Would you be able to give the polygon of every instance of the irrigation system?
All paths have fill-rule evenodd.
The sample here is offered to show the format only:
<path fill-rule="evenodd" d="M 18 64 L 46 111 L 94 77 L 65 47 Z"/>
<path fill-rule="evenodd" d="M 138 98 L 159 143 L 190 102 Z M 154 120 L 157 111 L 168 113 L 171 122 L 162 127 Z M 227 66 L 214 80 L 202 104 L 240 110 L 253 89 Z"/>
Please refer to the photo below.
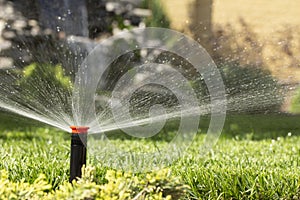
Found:
<path fill-rule="evenodd" d="M 77 177 L 81 177 L 82 173 L 81 171 L 84 164 L 85 166 L 86 164 L 87 140 L 88 127 L 75 126 L 71 126 L 72 131 L 71 140 L 71 147 L 70 166 L 70 177 L 69 181 L 71 182 L 77 178 Z"/>

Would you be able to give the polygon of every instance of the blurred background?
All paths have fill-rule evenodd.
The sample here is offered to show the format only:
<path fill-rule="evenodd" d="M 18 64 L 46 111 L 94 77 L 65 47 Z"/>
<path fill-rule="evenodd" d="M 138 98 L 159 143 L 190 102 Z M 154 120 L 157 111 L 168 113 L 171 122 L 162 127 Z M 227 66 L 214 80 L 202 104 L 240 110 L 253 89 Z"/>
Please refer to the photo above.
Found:
<path fill-rule="evenodd" d="M 233 98 L 231 106 L 229 102 L 229 111 L 234 111 L 300 113 L 300 33 L 299 29 L 300 23 L 299 10 L 300 0 L 291 0 L 285 1 L 275 0 L 271 2 L 258 0 L 249 1 L 237 0 L 182 0 L 178 1 L 170 0 L 122 0 L 118 1 L 110 0 L 55 0 L 51 1 L 43 0 L 0 0 L 0 69 L 2 73 L 6 70 L 12 68 L 25 69 L 33 63 L 39 63 L 46 62 L 52 64 L 60 63 L 59 58 L 66 57 L 66 51 L 63 44 L 72 37 L 77 43 L 86 46 L 94 41 L 100 41 L 113 35 L 125 29 L 131 29 L 135 27 L 163 27 L 177 30 L 188 35 L 200 43 L 209 53 L 220 69 L 223 76 L 227 92 L 230 96 L 246 94 L 245 99 L 252 99 L 245 102 Z M 67 67 L 71 67 L 63 64 L 64 72 L 73 71 Z M 82 54 L 88 53 L 86 49 L 82 47 Z M 246 105 L 242 108 L 236 108 L 242 104 Z M 75 63 L 80 64 L 80 60 Z M 262 103 L 257 103 L 260 99 Z M 250 104 L 255 104 L 252 108 Z"/>

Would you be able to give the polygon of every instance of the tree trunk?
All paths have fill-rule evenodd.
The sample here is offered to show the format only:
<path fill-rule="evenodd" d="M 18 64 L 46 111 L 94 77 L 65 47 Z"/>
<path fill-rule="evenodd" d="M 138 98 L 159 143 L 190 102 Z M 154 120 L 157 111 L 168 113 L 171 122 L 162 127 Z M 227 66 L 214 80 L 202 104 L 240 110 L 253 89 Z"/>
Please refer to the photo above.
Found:
<path fill-rule="evenodd" d="M 190 30 L 194 36 L 195 39 L 200 42 L 201 46 L 202 45 L 209 53 L 211 49 L 210 41 L 212 34 L 212 8 L 213 0 L 194 0 L 190 5 L 190 22 L 191 22 L 190 26 Z"/>

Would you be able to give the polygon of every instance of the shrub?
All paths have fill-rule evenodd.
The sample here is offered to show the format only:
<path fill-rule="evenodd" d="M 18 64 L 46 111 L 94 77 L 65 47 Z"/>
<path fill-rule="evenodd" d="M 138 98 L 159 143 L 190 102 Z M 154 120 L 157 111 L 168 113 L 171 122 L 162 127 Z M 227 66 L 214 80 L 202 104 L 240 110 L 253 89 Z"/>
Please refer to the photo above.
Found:
<path fill-rule="evenodd" d="M 19 82 L 19 85 L 26 88 L 30 89 L 31 88 L 34 92 L 36 88 L 34 87 L 36 83 L 38 83 L 45 87 L 49 87 L 61 90 L 70 91 L 72 88 L 71 80 L 70 77 L 64 75 L 64 71 L 61 65 L 60 65 L 40 64 L 34 63 L 24 68 L 22 73 L 22 77 Z"/>
<path fill-rule="evenodd" d="M 143 8 L 146 8 L 151 10 L 152 12 L 152 16 L 147 18 L 145 22 L 146 22 L 146 26 L 153 27 L 158 27 L 169 28 L 170 26 L 170 21 L 165 13 L 164 9 L 160 1 L 158 0 L 144 0 L 143 3 Z"/>
<path fill-rule="evenodd" d="M 28 66 L 27 66 L 21 71 L 17 71 L 18 77 L 15 82 L 14 90 L 16 91 L 16 97 L 12 97 L 14 101 L 18 102 L 22 105 L 32 108 L 36 109 L 38 106 L 41 110 L 41 108 L 51 109 L 56 110 L 64 111 L 66 113 L 71 113 L 71 106 L 64 106 L 67 105 L 71 105 L 70 101 L 71 99 L 73 86 L 70 77 L 64 74 L 64 70 L 61 65 L 54 65 L 48 64 L 34 63 Z"/>
<path fill-rule="evenodd" d="M 91 167 L 86 167 L 83 171 L 82 178 L 72 182 L 72 184 L 68 182 L 64 182 L 57 190 L 53 190 L 52 186 L 46 182 L 46 179 L 44 175 L 40 175 L 38 179 L 31 184 L 22 181 L 17 183 L 11 182 L 8 178 L 8 173 L 4 170 L 0 170 L 0 198 L 3 199 L 78 199 L 116 199 L 120 200 L 125 199 L 151 199 L 155 200 L 164 199 L 177 199 L 185 197 L 187 188 L 187 186 L 181 184 L 178 178 L 172 176 L 169 169 L 165 169 L 150 173 L 137 175 L 132 173 L 121 172 L 121 171 L 108 170 L 105 177 L 107 182 L 102 185 L 98 185 L 94 180 L 95 169 Z"/>
<path fill-rule="evenodd" d="M 228 111 L 249 112 L 263 112 L 270 111 L 274 112 L 279 110 L 283 101 L 283 93 L 280 85 L 276 79 L 272 76 L 270 72 L 262 67 L 257 66 L 252 63 L 248 64 L 243 64 L 239 61 L 233 61 L 231 60 L 226 62 L 218 62 L 217 66 L 221 74 L 225 87 L 228 106 Z M 163 52 L 156 60 L 157 63 L 167 63 L 173 66 L 184 76 L 189 80 L 202 106 L 210 103 L 210 95 L 205 81 L 202 75 L 197 72 L 193 66 L 186 60 L 169 52 Z M 213 87 L 218 87 L 213 80 L 205 80 Z"/>
<path fill-rule="evenodd" d="M 233 63 L 226 64 L 226 63 L 220 66 L 219 65 L 226 91 L 228 104 L 228 111 L 251 112 L 275 112 L 279 110 L 282 104 L 283 100 L 283 95 L 281 87 L 275 78 L 266 69 L 250 66 L 242 67 L 237 64 Z"/>

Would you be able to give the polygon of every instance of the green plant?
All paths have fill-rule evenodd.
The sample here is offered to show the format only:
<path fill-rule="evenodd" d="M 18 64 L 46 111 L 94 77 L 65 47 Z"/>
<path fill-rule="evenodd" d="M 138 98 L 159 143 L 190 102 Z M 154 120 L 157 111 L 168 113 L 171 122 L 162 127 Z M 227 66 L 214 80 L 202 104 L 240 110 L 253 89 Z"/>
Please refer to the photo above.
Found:
<path fill-rule="evenodd" d="M 25 67 L 22 72 L 21 78 L 18 83 L 22 88 L 27 88 L 28 90 L 32 90 L 32 92 L 35 92 L 37 88 L 35 88 L 35 84 L 39 84 L 42 87 L 51 88 L 55 87 L 53 88 L 60 90 L 69 91 L 72 89 L 72 85 L 70 77 L 66 76 L 63 69 L 61 65 L 56 65 L 37 63 L 33 63 L 30 65 Z"/>
<path fill-rule="evenodd" d="M 283 91 L 277 80 L 271 75 L 269 71 L 264 69 L 253 66 L 246 66 L 242 67 L 237 63 L 223 63 L 225 64 L 219 65 L 219 67 L 223 80 L 226 89 L 228 104 L 228 111 L 251 112 L 275 112 L 279 110 L 281 105 L 283 101 Z"/>
<path fill-rule="evenodd" d="M 169 28 L 170 26 L 170 21 L 164 10 L 164 9 L 160 1 L 161 0 L 143 0 L 142 6 L 144 7 L 142 8 L 150 9 L 152 12 L 152 16 L 147 18 L 145 21 L 146 22 L 146 26 L 154 27 L 158 27 Z"/>
<path fill-rule="evenodd" d="M 227 112 L 246 112 L 253 113 L 276 112 L 279 110 L 282 104 L 284 95 L 282 88 L 276 79 L 271 75 L 269 71 L 257 67 L 251 66 L 240 66 L 240 64 L 235 62 L 219 64 L 218 67 L 220 73 L 225 87 L 226 96 L 227 100 Z M 210 100 L 210 95 L 205 82 L 211 80 L 204 80 L 204 78 L 200 76 L 200 78 L 192 79 L 191 84 L 196 92 L 201 103 L 205 104 L 205 103 L 209 104 Z M 214 87 L 218 87 L 213 82 L 209 83 Z"/>
<path fill-rule="evenodd" d="M 66 105 L 71 105 L 71 101 L 72 91 L 73 85 L 70 76 L 65 75 L 63 67 L 60 65 L 54 65 L 43 63 L 33 63 L 30 65 L 25 67 L 22 71 L 18 70 L 16 73 L 15 84 L 12 89 L 16 91 L 16 96 L 11 95 L 11 99 L 12 98 L 17 102 L 32 109 L 41 109 L 45 108 L 49 110 L 50 109 L 59 107 L 58 109 L 67 113 L 71 113 L 70 106 Z M 19 99 L 21 95 L 22 99 Z"/>
<path fill-rule="evenodd" d="M 107 181 L 104 185 L 99 185 L 94 182 L 94 177 L 95 169 L 91 167 L 82 168 L 83 172 L 82 178 L 75 180 L 71 183 L 65 182 L 59 186 L 55 191 L 50 184 L 48 184 L 45 175 L 41 175 L 32 183 L 25 182 L 23 178 L 20 182 L 13 182 L 9 180 L 7 170 L 0 170 L 0 198 L 3 199 L 74 199 L 78 200 L 85 199 L 114 199 L 118 200 L 133 199 L 164 200 L 163 199 L 169 200 L 173 197 L 177 199 L 181 197 L 184 197 L 187 187 L 181 184 L 178 178 L 171 176 L 170 170 L 162 170 L 152 173 L 148 173 L 144 176 L 140 176 L 129 173 L 119 172 L 121 171 L 108 170 L 105 177 Z"/>
<path fill-rule="evenodd" d="M 51 185 L 47 183 L 47 182 L 44 175 L 40 175 L 32 184 L 30 184 L 24 181 L 24 179 L 23 179 L 19 182 L 15 183 L 9 180 L 8 177 L 8 172 L 4 170 L 0 170 L 0 199 L 40 199 L 44 197 L 47 191 L 51 190 Z"/>

